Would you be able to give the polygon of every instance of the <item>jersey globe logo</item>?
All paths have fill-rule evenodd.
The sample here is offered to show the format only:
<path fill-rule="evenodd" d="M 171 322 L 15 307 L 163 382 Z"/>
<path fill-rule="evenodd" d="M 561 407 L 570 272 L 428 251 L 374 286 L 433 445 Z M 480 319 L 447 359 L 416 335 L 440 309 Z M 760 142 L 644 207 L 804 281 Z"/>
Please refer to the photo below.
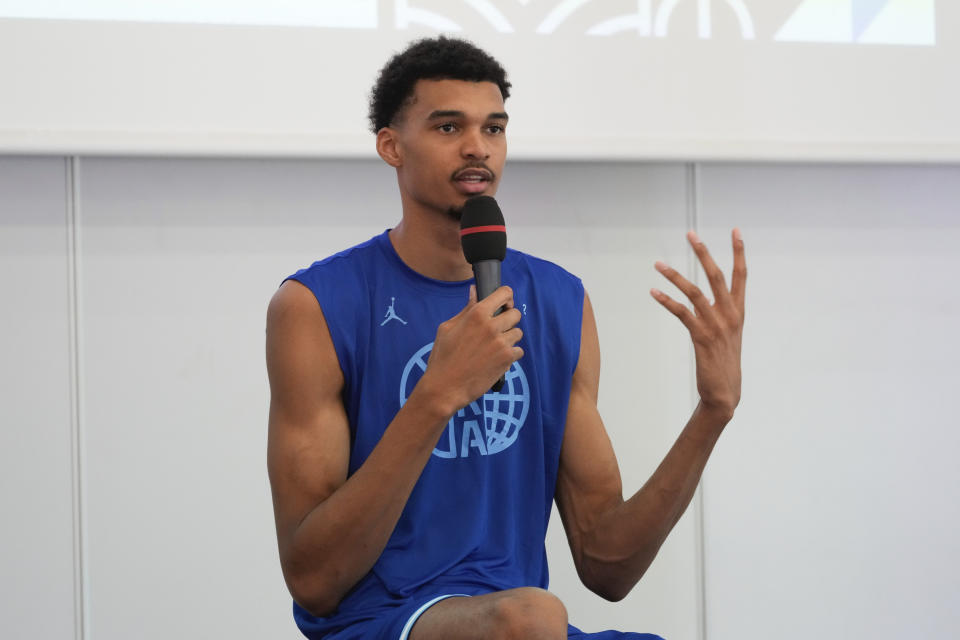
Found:
<path fill-rule="evenodd" d="M 496 454 L 508 448 L 516 441 L 528 414 L 530 398 L 529 383 L 519 362 L 514 362 L 504 377 L 504 385 L 499 393 L 488 392 L 481 398 L 460 409 L 448 422 L 446 435 L 441 437 L 437 447 L 433 451 L 433 455 L 445 459 L 466 458 L 476 455 L 484 456 Z M 411 357 L 404 368 L 400 384 L 400 407 L 404 405 L 409 395 L 424 373 L 434 343 L 431 342 L 420 349 Z"/>

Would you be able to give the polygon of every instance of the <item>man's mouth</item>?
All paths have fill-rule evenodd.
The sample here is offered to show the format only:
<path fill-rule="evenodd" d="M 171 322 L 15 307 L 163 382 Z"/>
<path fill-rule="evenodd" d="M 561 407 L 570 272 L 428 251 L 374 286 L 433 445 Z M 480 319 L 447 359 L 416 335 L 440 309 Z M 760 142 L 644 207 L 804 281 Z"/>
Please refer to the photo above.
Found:
<path fill-rule="evenodd" d="M 466 169 L 459 172 L 455 175 L 455 179 L 459 181 L 470 182 L 489 182 L 492 178 L 491 172 L 481 169 Z"/>
<path fill-rule="evenodd" d="M 476 193 L 484 190 L 493 178 L 492 173 L 483 169 L 472 168 L 459 171 L 455 174 L 454 179 L 463 189 L 469 193 Z"/>

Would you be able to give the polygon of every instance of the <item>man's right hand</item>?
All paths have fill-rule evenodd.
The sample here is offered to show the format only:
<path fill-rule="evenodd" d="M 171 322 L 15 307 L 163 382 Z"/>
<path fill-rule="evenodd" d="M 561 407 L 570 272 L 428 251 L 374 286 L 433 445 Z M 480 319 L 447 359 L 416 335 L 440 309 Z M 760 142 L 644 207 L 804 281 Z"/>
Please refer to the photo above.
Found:
<path fill-rule="evenodd" d="M 502 286 L 480 302 L 476 301 L 476 288 L 471 286 L 468 304 L 456 315 L 439 326 L 426 371 L 416 389 L 434 394 L 446 412 L 451 415 L 488 391 L 492 386 L 525 352 L 517 344 L 522 336 L 522 330 L 517 325 L 523 315 L 513 306 L 513 292 L 508 286 Z M 494 315 L 500 307 L 506 307 L 502 313 Z"/>

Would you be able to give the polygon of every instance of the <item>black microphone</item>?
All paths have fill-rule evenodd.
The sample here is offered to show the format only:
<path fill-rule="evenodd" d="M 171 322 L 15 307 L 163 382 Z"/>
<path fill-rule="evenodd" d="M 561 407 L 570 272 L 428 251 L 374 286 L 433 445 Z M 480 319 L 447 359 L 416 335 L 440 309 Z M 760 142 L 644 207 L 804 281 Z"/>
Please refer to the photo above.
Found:
<path fill-rule="evenodd" d="M 465 259 L 472 265 L 476 284 L 478 302 L 501 286 L 501 266 L 506 254 L 506 233 L 503 215 L 495 199 L 490 196 L 474 196 L 466 201 L 461 218 L 461 241 Z M 492 392 L 499 392 L 505 383 L 502 375 L 492 388 Z M 493 315 L 497 315 L 503 311 L 505 307 L 500 307 Z"/>

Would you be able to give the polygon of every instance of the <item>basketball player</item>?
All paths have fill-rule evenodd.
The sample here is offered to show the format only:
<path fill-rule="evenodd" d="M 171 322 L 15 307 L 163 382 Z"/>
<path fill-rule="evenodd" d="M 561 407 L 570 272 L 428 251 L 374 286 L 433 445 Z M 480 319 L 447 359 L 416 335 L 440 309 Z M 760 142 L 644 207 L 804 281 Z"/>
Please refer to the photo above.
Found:
<path fill-rule="evenodd" d="M 478 303 L 460 243 L 459 214 L 469 197 L 496 194 L 506 158 L 508 81 L 496 60 L 467 42 L 440 37 L 416 42 L 385 65 L 372 94 L 370 115 L 379 157 L 396 170 L 402 217 L 391 230 L 301 270 L 284 281 L 270 303 L 267 318 L 267 362 L 271 388 L 268 459 L 281 564 L 299 629 L 310 639 L 657 638 L 653 635 L 612 631 L 584 634 L 568 623 L 565 606 L 549 591 L 544 539 L 553 500 L 557 504 L 580 578 L 587 587 L 607 600 L 621 600 L 640 579 L 690 501 L 711 450 L 738 404 L 746 268 L 742 238 L 733 232 L 734 270 L 730 289 L 703 244 L 691 231 L 689 240 L 709 279 L 713 302 L 671 267 L 657 262 L 658 270 L 688 297 L 693 310 L 654 289 L 650 294 L 689 329 L 695 349 L 699 405 L 660 465 L 642 489 L 624 501 L 618 464 L 597 408 L 600 359 L 594 315 L 580 280 L 556 265 L 511 249 L 503 263 L 503 286 Z M 496 394 L 490 388 L 501 375 L 506 383 Z"/>

